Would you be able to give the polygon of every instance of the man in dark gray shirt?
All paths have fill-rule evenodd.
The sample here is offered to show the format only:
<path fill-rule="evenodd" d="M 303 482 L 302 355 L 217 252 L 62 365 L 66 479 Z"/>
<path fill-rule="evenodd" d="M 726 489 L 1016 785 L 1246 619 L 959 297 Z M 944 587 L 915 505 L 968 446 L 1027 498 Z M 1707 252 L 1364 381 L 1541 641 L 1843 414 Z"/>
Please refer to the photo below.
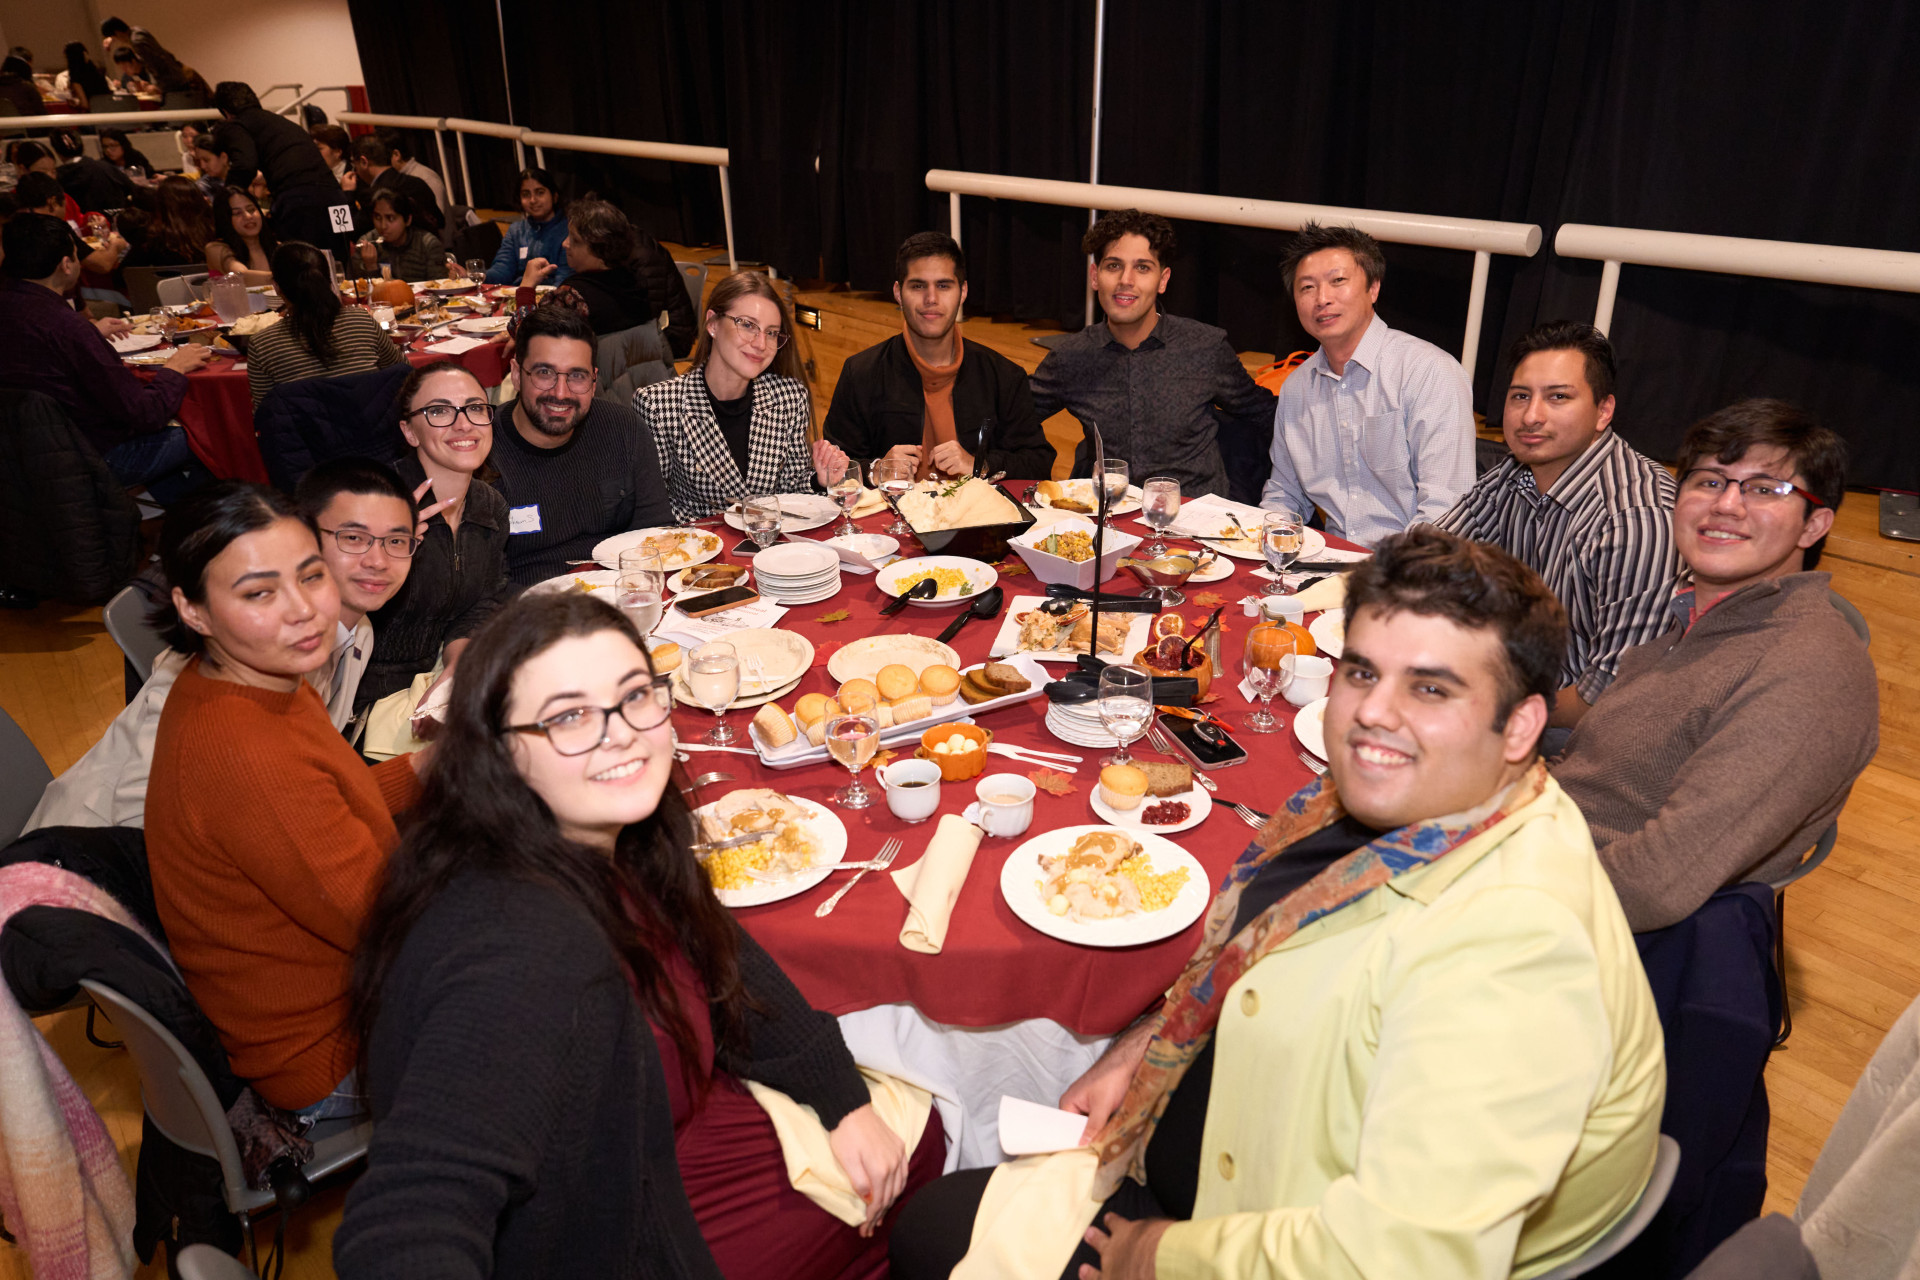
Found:
<path fill-rule="evenodd" d="M 1159 312 L 1157 303 L 1172 274 L 1166 263 L 1176 247 L 1172 225 L 1163 218 L 1131 209 L 1104 214 L 1082 239 L 1082 251 L 1092 256 L 1088 275 L 1106 317 L 1055 345 L 1031 379 L 1033 398 L 1042 421 L 1063 408 L 1100 429 L 1108 458 L 1128 460 L 1132 484 L 1159 474 L 1179 479 L 1185 497 L 1230 493 L 1229 473 L 1244 481 L 1231 496 L 1256 502 L 1267 473 L 1274 401 L 1270 393 L 1253 382 L 1219 328 Z M 1073 476 L 1091 475 L 1093 438 L 1089 430 L 1076 451 Z M 1231 425 L 1232 448 L 1223 453 L 1220 428 L 1224 417 Z"/>
<path fill-rule="evenodd" d="M 502 475 L 497 487 L 507 501 L 509 535 L 506 548 L 508 576 L 522 587 L 568 572 L 570 560 L 587 560 L 603 538 L 635 529 L 675 524 L 660 471 L 657 450 L 638 416 L 628 407 L 596 397 L 595 337 L 585 318 L 563 304 L 547 303 L 527 314 L 515 336 L 514 372 L 521 396 L 497 414 L 492 461 Z"/>

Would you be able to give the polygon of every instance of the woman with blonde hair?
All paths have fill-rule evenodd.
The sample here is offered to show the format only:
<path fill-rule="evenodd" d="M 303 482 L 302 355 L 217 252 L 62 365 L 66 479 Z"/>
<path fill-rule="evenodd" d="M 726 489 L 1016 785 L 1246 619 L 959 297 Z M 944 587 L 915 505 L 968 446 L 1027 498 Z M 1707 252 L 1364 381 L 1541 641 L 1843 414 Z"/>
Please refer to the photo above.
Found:
<path fill-rule="evenodd" d="M 846 453 L 826 441 L 809 441 L 812 418 L 810 394 L 802 361 L 791 343 L 792 322 L 784 301 L 768 276 L 741 270 L 726 277 L 711 292 L 688 374 L 636 390 L 632 403 L 655 443 L 675 520 L 682 523 L 711 516 L 753 493 L 805 492 L 834 483 L 849 465 Z"/>

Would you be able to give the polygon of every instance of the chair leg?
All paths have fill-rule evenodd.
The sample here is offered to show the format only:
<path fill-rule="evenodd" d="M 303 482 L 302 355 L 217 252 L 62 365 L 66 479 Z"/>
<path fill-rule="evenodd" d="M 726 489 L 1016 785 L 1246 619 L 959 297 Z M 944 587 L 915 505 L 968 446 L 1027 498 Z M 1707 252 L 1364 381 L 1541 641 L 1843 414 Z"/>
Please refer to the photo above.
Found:
<path fill-rule="evenodd" d="M 1792 1032 L 1792 1018 L 1788 979 L 1784 918 L 1785 891 L 1781 890 L 1776 896 L 1776 967 L 1780 984 L 1782 1011 L 1781 1025 L 1773 1042 L 1773 1048 L 1783 1048 Z"/>
<path fill-rule="evenodd" d="M 124 1047 L 124 1043 L 119 1041 L 107 1041 L 99 1038 L 95 1030 L 95 1020 L 98 1009 L 96 1005 L 89 1005 L 87 1012 L 87 1019 L 85 1034 L 88 1041 L 97 1047 L 110 1050 L 116 1050 Z"/>
<path fill-rule="evenodd" d="M 258 1274 L 260 1264 L 254 1228 L 250 1214 L 242 1211 L 239 1216 L 244 1238 L 248 1252 L 250 1268 L 254 1273 Z"/>

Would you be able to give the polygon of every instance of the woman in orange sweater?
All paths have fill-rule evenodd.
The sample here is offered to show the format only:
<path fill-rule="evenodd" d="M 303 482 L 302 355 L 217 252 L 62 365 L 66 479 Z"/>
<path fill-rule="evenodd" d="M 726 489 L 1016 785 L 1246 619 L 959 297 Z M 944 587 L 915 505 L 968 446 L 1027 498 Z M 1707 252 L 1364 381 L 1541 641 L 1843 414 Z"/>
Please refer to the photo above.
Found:
<path fill-rule="evenodd" d="M 149 787 L 146 836 L 156 901 L 174 960 L 222 1039 L 235 1071 L 275 1106 L 323 1119 L 363 1111 L 350 1075 L 357 1051 L 347 1020 L 350 955 L 397 834 L 392 815 L 410 805 L 418 790 L 411 760 L 405 756 L 369 769 L 335 728 L 305 674 L 329 660 L 340 604 L 314 533 L 282 495 L 254 485 L 226 481 L 203 489 L 167 512 L 160 552 L 172 599 L 155 620 L 176 649 L 196 655 L 182 671 L 160 718 Z"/>

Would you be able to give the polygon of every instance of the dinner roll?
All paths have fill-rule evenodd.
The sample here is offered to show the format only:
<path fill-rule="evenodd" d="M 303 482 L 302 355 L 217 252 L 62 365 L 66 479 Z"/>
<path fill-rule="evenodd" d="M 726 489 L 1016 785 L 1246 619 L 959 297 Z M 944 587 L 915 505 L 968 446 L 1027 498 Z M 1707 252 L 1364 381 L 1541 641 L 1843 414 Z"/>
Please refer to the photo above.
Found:
<path fill-rule="evenodd" d="M 934 664 L 921 671 L 918 683 L 919 690 L 930 697 L 934 706 L 944 706 L 952 703 L 959 692 L 961 680 L 959 672 L 951 666 L 944 664 Z"/>
<path fill-rule="evenodd" d="M 846 682 L 840 686 L 837 699 L 841 708 L 848 713 L 864 710 L 870 710 L 881 701 L 880 691 L 873 681 L 862 678 L 857 678 Z"/>
<path fill-rule="evenodd" d="M 808 727 L 823 722 L 835 704 L 827 695 L 815 692 L 803 695 L 796 704 L 795 715 L 803 726 Z"/>
<path fill-rule="evenodd" d="M 776 748 L 784 746 L 795 741 L 797 735 L 792 721 L 785 710 L 777 702 L 765 704 L 758 709 L 752 719 L 751 724 L 758 729 L 768 746 Z"/>
<path fill-rule="evenodd" d="M 892 702 L 903 699 L 919 691 L 919 679 L 910 667 L 896 663 L 882 667 L 878 672 L 874 681 L 882 698 Z"/>
<path fill-rule="evenodd" d="M 661 642 L 649 651 L 656 674 L 667 674 L 677 669 L 681 661 L 682 651 L 678 644 L 671 642 Z"/>
<path fill-rule="evenodd" d="M 1101 796 L 1110 807 L 1117 810 L 1131 810 L 1139 807 L 1148 789 L 1149 779 L 1145 771 L 1129 764 L 1104 766 L 1099 774 L 1099 787 Z"/>

